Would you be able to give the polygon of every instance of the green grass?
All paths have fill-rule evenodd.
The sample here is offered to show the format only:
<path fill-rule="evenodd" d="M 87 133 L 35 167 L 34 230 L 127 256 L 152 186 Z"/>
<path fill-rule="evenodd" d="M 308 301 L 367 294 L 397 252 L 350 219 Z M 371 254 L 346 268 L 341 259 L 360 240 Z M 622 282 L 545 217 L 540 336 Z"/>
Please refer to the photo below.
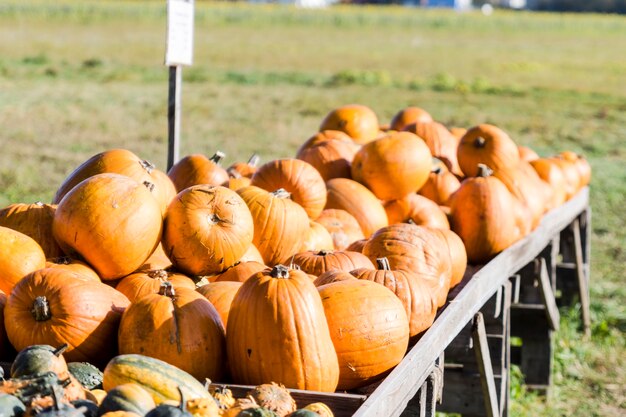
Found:
<path fill-rule="evenodd" d="M 264 159 L 293 155 L 298 145 L 315 131 L 324 115 L 333 108 L 353 101 L 371 106 L 385 123 L 403 106 L 418 104 L 446 125 L 467 126 L 489 121 L 502 127 L 519 143 L 531 146 L 544 155 L 567 149 L 585 153 L 593 166 L 592 310 L 593 330 L 591 341 L 580 340 L 575 309 L 564 311 L 556 346 L 554 387 L 547 401 L 524 390 L 519 373 L 514 374 L 513 416 L 588 416 L 623 415 L 626 408 L 625 319 L 626 216 L 622 215 L 626 200 L 626 94 L 623 82 L 626 64 L 620 51 L 626 50 L 626 19 L 616 16 L 509 13 L 498 11 L 490 18 L 474 13 L 394 8 L 336 7 L 326 10 L 298 10 L 288 7 L 215 4 L 197 2 L 195 65 L 184 69 L 182 153 L 226 151 L 228 163 L 258 151 Z M 126 147 L 164 168 L 166 157 L 166 117 L 167 71 L 164 67 L 165 2 L 106 1 L 56 2 L 4 0 L 0 6 L 0 207 L 13 202 L 48 201 L 68 173 L 90 155 L 112 147 Z"/>

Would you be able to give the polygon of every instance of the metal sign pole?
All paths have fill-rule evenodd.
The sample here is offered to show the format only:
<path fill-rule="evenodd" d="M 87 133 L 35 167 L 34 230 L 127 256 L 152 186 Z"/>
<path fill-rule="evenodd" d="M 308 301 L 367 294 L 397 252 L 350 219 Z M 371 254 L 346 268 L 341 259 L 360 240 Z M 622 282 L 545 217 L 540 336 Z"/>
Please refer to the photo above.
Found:
<path fill-rule="evenodd" d="M 181 98 L 182 76 L 182 65 L 169 66 L 169 81 L 168 104 L 168 149 L 167 172 L 179 159 L 180 135 L 180 128 L 181 122 L 180 118 L 181 110 Z"/>

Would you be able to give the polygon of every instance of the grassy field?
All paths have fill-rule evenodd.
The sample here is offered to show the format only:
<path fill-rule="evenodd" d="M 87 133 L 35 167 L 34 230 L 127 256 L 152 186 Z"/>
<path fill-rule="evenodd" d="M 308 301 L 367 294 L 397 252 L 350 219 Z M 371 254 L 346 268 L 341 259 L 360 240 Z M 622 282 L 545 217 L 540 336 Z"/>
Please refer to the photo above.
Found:
<path fill-rule="evenodd" d="M 334 8 L 316 11 L 279 7 L 197 3 L 195 66 L 184 69 L 182 153 L 226 151 L 228 162 L 245 158 L 255 151 L 265 158 L 292 156 L 300 143 L 313 133 L 328 110 L 353 101 L 371 106 L 385 123 L 401 108 L 411 104 L 423 107 L 444 124 L 466 127 L 486 121 L 503 127 L 518 143 L 529 145 L 544 155 L 567 149 L 584 153 L 593 165 L 592 313 L 592 340 L 582 340 L 577 330 L 576 308 L 563 312 L 562 327 L 557 336 L 554 387 L 547 401 L 525 391 L 519 383 L 514 384 L 513 416 L 609 416 L 626 414 L 626 289 L 626 216 L 622 213 L 626 202 L 626 62 L 621 51 L 626 50 L 626 19 L 617 16 L 510 13 L 498 11 L 489 18 L 476 13 L 392 8 Z M 0 7 L 0 206 L 15 202 L 48 201 L 73 167 L 94 153 L 114 147 L 127 147 L 164 168 L 166 158 L 166 117 L 167 71 L 163 66 L 165 27 L 165 2 L 50 1 L 46 2 L 5 0 Z"/>

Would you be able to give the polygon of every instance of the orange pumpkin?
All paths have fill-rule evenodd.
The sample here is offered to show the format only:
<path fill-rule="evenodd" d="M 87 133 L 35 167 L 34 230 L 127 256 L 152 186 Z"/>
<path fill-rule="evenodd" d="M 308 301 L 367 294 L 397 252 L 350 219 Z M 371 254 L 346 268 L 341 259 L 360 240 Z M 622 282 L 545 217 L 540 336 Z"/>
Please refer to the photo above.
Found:
<path fill-rule="evenodd" d="M 451 134 L 457 139 L 457 144 L 463 136 L 464 136 L 467 131 L 467 129 L 466 128 L 458 127 L 452 127 L 449 129 Z"/>
<path fill-rule="evenodd" d="M 254 244 L 251 244 L 247 251 L 246 252 L 242 257 L 239 262 L 243 262 L 254 261 L 263 264 L 264 262 L 263 258 L 261 254 Z"/>
<path fill-rule="evenodd" d="M 67 270 L 79 274 L 88 279 L 92 280 L 96 282 L 101 282 L 100 278 L 96 272 L 88 265 L 80 260 L 74 259 L 70 257 L 64 256 L 65 257 L 52 258 L 47 261 L 45 267 L 48 268 L 57 268 Z"/>
<path fill-rule="evenodd" d="M 242 176 L 236 171 L 228 171 L 229 176 L 229 180 L 221 185 L 235 191 L 241 188 L 251 185 L 251 178 Z"/>
<path fill-rule="evenodd" d="M 251 156 L 247 162 L 236 162 L 227 168 L 227 172 L 232 175 L 235 172 L 241 176 L 245 178 L 251 178 L 256 171 L 261 158 L 256 153 L 251 155 Z"/>
<path fill-rule="evenodd" d="M 400 131 L 404 130 L 408 125 L 419 122 L 424 123 L 432 122 L 433 120 L 432 116 L 425 110 L 421 108 L 412 106 L 403 109 L 398 112 L 392 119 L 390 125 L 390 130 Z"/>
<path fill-rule="evenodd" d="M 321 144 L 326 141 L 335 140 L 348 143 L 355 143 L 350 136 L 343 132 L 338 130 L 324 130 L 314 134 L 301 145 L 296 153 L 299 154 L 303 152 L 307 149 Z"/>
<path fill-rule="evenodd" d="M 462 175 L 457 159 L 457 152 L 458 140 L 442 124 L 432 121 L 430 122 L 419 122 L 411 124 L 405 127 L 404 130 L 415 134 L 419 137 L 424 140 L 432 155 L 442 161 L 453 174 L 458 175 Z"/>
<path fill-rule="evenodd" d="M 320 131 L 329 130 L 336 130 L 341 131 L 347 134 L 357 143 L 366 143 L 374 139 L 379 134 L 379 122 L 377 117 L 373 110 L 366 106 L 357 104 L 352 104 L 339 107 L 329 112 L 322 122 L 319 129 Z"/>
<path fill-rule="evenodd" d="M 44 268 L 29 274 L 16 285 L 5 307 L 5 317 L 11 317 L 5 324 L 9 340 L 18 351 L 35 344 L 45 344 L 59 346 L 66 342 L 69 346 L 64 355 L 67 361 L 76 362 L 86 361 L 97 365 L 103 365 L 115 355 L 118 326 L 122 313 L 129 304 L 128 300 L 123 294 L 104 284 L 87 280 L 75 273 L 56 268 Z"/>
<path fill-rule="evenodd" d="M 448 171 L 438 167 L 433 169 L 429 175 L 428 179 L 422 188 L 417 192 L 421 195 L 433 201 L 439 205 L 447 206 L 450 197 L 460 186 L 460 182 L 455 175 Z"/>
<path fill-rule="evenodd" d="M 145 270 L 166 269 L 172 266 L 172 262 L 167 256 L 163 248 L 162 243 L 159 243 L 156 249 L 139 269 L 140 270 Z"/>
<path fill-rule="evenodd" d="M 467 252 L 464 244 L 461 238 L 453 231 L 445 229 L 433 229 L 432 233 L 437 234 L 445 240 L 450 259 L 451 271 L 451 275 L 450 288 L 453 288 L 461 282 L 467 268 Z"/>
<path fill-rule="evenodd" d="M 325 227 L 319 223 L 314 221 L 310 221 L 310 227 L 305 241 L 300 248 L 300 252 L 309 251 L 330 250 L 334 250 L 334 245 L 333 238 Z"/>
<path fill-rule="evenodd" d="M 7 297 L 5 293 L 0 290 L 0 354 L 2 358 L 11 359 L 15 353 L 10 343 L 7 335 L 5 326 L 4 321 L 4 311 L 7 301 Z"/>
<path fill-rule="evenodd" d="M 338 251 L 309 251 L 296 254 L 293 258 L 293 263 L 299 266 L 303 271 L 316 277 L 327 271 L 334 269 L 342 270 L 348 272 L 354 269 L 361 268 L 373 268 L 374 266 L 370 260 L 364 255 L 358 252 Z"/>
<path fill-rule="evenodd" d="M 539 155 L 532 149 L 531 148 L 526 146 L 518 145 L 518 149 L 520 160 L 528 162 L 531 162 L 537 159 L 539 159 Z"/>
<path fill-rule="evenodd" d="M 77 253 L 91 265 L 103 280 L 110 280 L 123 277 L 138 269 L 154 251 L 161 237 L 162 215 L 158 204 L 145 186 L 128 177 L 117 174 L 98 174 L 85 180 L 71 190 L 58 205 L 53 224 L 54 237 L 65 252 L 71 255 Z"/>
<path fill-rule="evenodd" d="M 10 294 L 14 286 L 23 276 L 37 270 L 45 267 L 46 259 L 43 251 L 36 241 L 24 234 L 9 228 L 0 226 L 0 290 L 6 294 Z"/>
<path fill-rule="evenodd" d="M 333 344 L 339 360 L 340 371 L 338 389 L 347 390 L 366 385 L 383 377 L 402 360 L 407 349 L 409 340 L 409 324 L 403 304 L 394 293 L 380 284 L 364 280 L 345 280 L 318 287 Z"/>
<path fill-rule="evenodd" d="M 516 230 L 516 219 L 511 210 L 517 202 L 500 180 L 490 175 L 490 171 L 486 166 L 481 165 L 479 177 L 466 178 L 452 200 L 451 209 L 451 218 L 452 230 L 460 236 L 466 247 L 469 262 L 475 264 L 485 263 L 512 244 L 519 238 L 519 234 Z"/>
<path fill-rule="evenodd" d="M 409 320 L 409 331 L 410 337 L 417 336 L 431 326 L 434 321 L 437 310 L 437 304 L 431 287 L 424 281 L 415 276 L 411 272 L 398 270 L 391 270 L 388 260 L 385 258 L 380 258 L 376 260 L 378 269 L 359 268 L 349 272 L 356 278 L 375 282 L 384 286 L 389 289 L 399 298 L 403 305 Z"/>
<path fill-rule="evenodd" d="M 567 200 L 571 199 L 578 191 L 581 187 L 581 178 L 578 170 L 575 163 L 564 158 L 556 157 L 552 157 L 547 159 L 557 166 L 561 171 L 563 175 L 565 180 L 565 184 L 566 196 Z"/>
<path fill-rule="evenodd" d="M 335 250 L 344 250 L 353 242 L 364 238 L 363 232 L 357 220 L 351 214 L 344 210 L 338 209 L 325 209 L 317 219 L 316 222 L 322 225 L 330 234 L 333 244 Z"/>
<path fill-rule="evenodd" d="M 7 227 L 29 236 L 39 244 L 47 258 L 54 258 L 63 256 L 63 252 L 55 240 L 52 233 L 52 226 L 56 205 L 44 204 L 40 202 L 32 204 L 24 204 L 20 203 L 9 205 L 0 211 L 0 226 Z"/>
<path fill-rule="evenodd" d="M 127 297 L 131 303 L 147 295 L 158 293 L 163 282 L 170 282 L 175 289 L 183 288 L 195 290 L 195 282 L 190 278 L 181 274 L 163 270 L 149 270 L 135 273 L 125 277 L 116 285 L 116 289 Z"/>
<path fill-rule="evenodd" d="M 546 158 L 539 158 L 530 162 L 531 165 L 535 170 L 541 179 L 548 183 L 553 192 L 552 197 L 552 207 L 557 207 L 563 204 L 567 198 L 567 187 L 566 180 L 562 171 L 558 165 Z"/>
<path fill-rule="evenodd" d="M 343 270 L 335 269 L 331 269 L 319 275 L 313 282 L 316 287 L 318 287 L 335 282 L 342 281 L 348 279 L 356 279 L 350 272 Z"/>
<path fill-rule="evenodd" d="M 185 288 L 174 289 L 171 283 L 163 282 L 158 293 L 146 295 L 132 302 L 123 315 L 119 328 L 119 354 L 140 354 L 159 359 L 175 366 L 201 380 L 205 378 L 220 380 L 225 372 L 225 331 L 219 314 L 215 308 L 204 296 L 193 290 Z"/>
<path fill-rule="evenodd" d="M 351 170 L 353 179 L 367 186 L 380 200 L 391 200 L 401 198 L 420 189 L 426 182 L 431 169 L 432 161 L 430 151 L 423 141 L 413 134 L 408 132 L 398 132 L 373 141 L 363 146 L 354 157 Z"/>
<path fill-rule="evenodd" d="M 497 178 L 504 184 L 512 195 L 520 202 L 528 208 L 531 215 L 531 229 L 536 228 L 540 222 L 543 214 L 546 210 L 546 198 L 537 182 L 541 181 L 535 171 L 531 169 L 531 173 L 534 178 L 521 170 L 520 166 L 522 162 L 517 167 L 501 169 L 493 174 Z"/>
<path fill-rule="evenodd" d="M 218 273 L 234 265 L 245 253 L 252 242 L 254 230 L 252 217 L 246 204 L 236 192 L 222 186 L 198 185 L 183 190 L 169 207 L 164 222 L 162 243 L 165 251 L 175 267 L 190 275 L 208 275 Z"/>
<path fill-rule="evenodd" d="M 517 146 L 509 136 L 502 130 L 495 126 L 487 124 L 483 124 L 470 128 L 460 140 L 457 151 L 457 156 L 458 162 L 463 173 L 467 176 L 475 177 L 479 175 L 479 171 L 478 164 L 483 164 L 487 166 L 495 172 L 517 166 L 520 160 Z"/>
<path fill-rule="evenodd" d="M 330 140 L 320 141 L 306 147 L 301 148 L 296 155 L 297 158 L 307 162 L 317 169 L 325 181 L 335 178 L 351 178 L 351 164 L 357 151 L 359 150 L 359 146 L 350 140 L 349 142 L 332 139 Z"/>
<path fill-rule="evenodd" d="M 260 272 L 245 282 L 234 297 L 228 318 L 227 351 L 232 378 L 240 383 L 255 385 L 272 381 L 284 384 L 286 387 L 327 392 L 335 392 L 339 377 L 339 366 L 324 313 L 324 308 L 316 288 L 304 272 L 277 265 L 270 271 Z"/>
<path fill-rule="evenodd" d="M 365 245 L 368 241 L 370 239 L 361 239 L 356 241 L 355 241 L 346 248 L 346 250 L 351 251 L 362 253 Z"/>
<path fill-rule="evenodd" d="M 152 191 L 157 196 L 157 200 L 162 202 L 162 212 L 164 216 L 167 208 L 172 201 L 177 195 L 177 191 L 175 185 L 166 173 L 158 169 L 154 169 L 151 173 L 152 177 L 155 187 Z"/>
<path fill-rule="evenodd" d="M 228 181 L 229 177 L 227 172 L 220 164 L 225 155 L 218 150 L 210 159 L 201 154 L 194 154 L 186 156 L 176 163 L 172 167 L 168 172 L 169 177 L 175 185 L 177 193 L 189 187 L 201 184 L 216 185 L 220 185 Z"/>
<path fill-rule="evenodd" d="M 313 166 L 306 162 L 296 159 L 280 159 L 269 162 L 258 169 L 252 178 L 251 185 L 256 186 L 271 192 L 280 189 L 284 189 L 291 194 L 291 199 L 303 207 L 311 219 L 317 218 L 323 209 L 326 203 L 326 187 L 323 179 L 320 174 Z"/>
<path fill-rule="evenodd" d="M 571 151 L 565 151 L 557 155 L 561 158 L 575 163 L 578 172 L 580 177 L 580 188 L 589 184 L 591 180 L 591 167 L 589 163 L 583 156 Z"/>
<path fill-rule="evenodd" d="M 237 191 L 249 207 L 254 223 L 254 235 L 253 242 L 263 257 L 264 263 L 270 267 L 281 262 L 288 262 L 289 258 L 300 248 L 307 236 L 309 228 L 309 221 L 306 211 L 299 205 L 290 199 L 290 194 L 282 189 L 273 192 L 269 192 L 254 186 L 248 186 Z"/>
<path fill-rule="evenodd" d="M 326 206 L 327 209 L 341 209 L 346 211 L 354 217 L 361 227 L 364 237 L 368 237 L 377 230 L 387 225 L 388 221 L 386 213 L 379 199 L 369 190 L 364 186 L 353 180 L 341 178 L 335 178 L 326 183 L 328 195 Z"/>
<path fill-rule="evenodd" d="M 450 226 L 446 215 L 436 203 L 423 196 L 416 194 L 411 194 L 398 200 L 387 201 L 384 205 L 390 224 L 409 222 L 419 225 L 436 228 L 449 229 Z"/>
<path fill-rule="evenodd" d="M 239 262 L 235 265 L 229 268 L 225 271 L 215 277 L 214 282 L 230 281 L 235 282 L 244 282 L 256 273 L 264 270 L 268 267 L 263 264 L 256 261 L 245 261 L 243 262 Z"/>
<path fill-rule="evenodd" d="M 231 304 L 237 292 L 242 286 L 242 282 L 226 281 L 220 281 L 218 282 L 213 282 L 203 286 L 199 287 L 196 291 L 205 297 L 215 308 L 219 314 L 225 329 L 227 324 Z"/>

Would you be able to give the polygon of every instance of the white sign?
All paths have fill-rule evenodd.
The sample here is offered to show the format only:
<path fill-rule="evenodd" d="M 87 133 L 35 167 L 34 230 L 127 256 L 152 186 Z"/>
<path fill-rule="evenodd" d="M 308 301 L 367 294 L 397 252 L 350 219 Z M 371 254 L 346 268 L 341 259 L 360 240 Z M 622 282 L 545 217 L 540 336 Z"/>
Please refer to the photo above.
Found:
<path fill-rule="evenodd" d="M 191 65 L 193 60 L 194 4 L 194 0 L 167 0 L 167 37 L 165 61 L 165 65 L 169 66 L 184 65 Z"/>

